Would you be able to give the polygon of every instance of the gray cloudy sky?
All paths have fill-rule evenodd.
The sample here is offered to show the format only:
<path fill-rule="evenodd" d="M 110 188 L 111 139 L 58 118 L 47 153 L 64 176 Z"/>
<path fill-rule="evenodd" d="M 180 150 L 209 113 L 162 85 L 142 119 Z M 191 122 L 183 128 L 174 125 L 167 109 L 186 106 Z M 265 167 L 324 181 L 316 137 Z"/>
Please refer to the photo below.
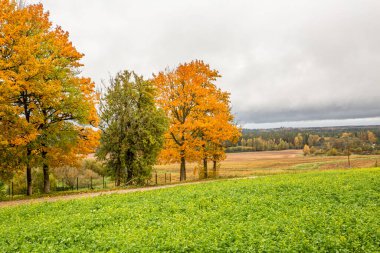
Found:
<path fill-rule="evenodd" d="M 222 76 L 217 85 L 231 93 L 232 108 L 238 122 L 246 127 L 310 126 L 367 124 L 380 124 L 380 0 L 263 0 L 259 1 L 185 0 L 106 0 L 28 0 L 29 3 L 42 2 L 51 15 L 51 19 L 68 31 L 75 46 L 85 54 L 83 74 L 91 77 L 97 83 L 120 70 L 130 69 L 149 77 L 160 70 L 194 59 L 201 59 L 220 71 Z"/>

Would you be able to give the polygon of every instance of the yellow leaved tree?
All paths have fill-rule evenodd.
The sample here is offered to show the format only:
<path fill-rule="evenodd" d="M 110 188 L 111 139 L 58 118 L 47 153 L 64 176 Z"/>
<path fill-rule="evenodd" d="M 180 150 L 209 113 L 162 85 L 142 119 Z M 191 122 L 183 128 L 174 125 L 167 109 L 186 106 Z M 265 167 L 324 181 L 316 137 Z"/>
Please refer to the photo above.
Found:
<path fill-rule="evenodd" d="M 32 167 L 42 166 L 44 174 L 44 191 L 48 193 L 50 189 L 49 176 L 49 167 L 59 155 L 66 156 L 80 147 L 81 132 L 85 131 L 90 134 L 91 130 L 83 130 L 98 123 L 95 107 L 97 95 L 94 91 L 94 85 L 90 79 L 79 77 L 80 59 L 84 56 L 77 51 L 69 40 L 69 35 L 59 27 L 54 27 L 50 21 L 48 13 L 44 12 L 42 4 L 22 6 L 13 1 L 5 0 L 0 0 L 1 9 L 0 14 L 0 144 L 0 157 L 7 157 L 11 154 L 16 154 L 16 162 L 6 159 L 1 161 L 10 168 L 25 169 L 27 178 L 27 194 L 32 195 Z M 76 153 L 71 160 L 77 158 Z M 54 150 L 54 154 L 50 153 Z"/>
<path fill-rule="evenodd" d="M 216 163 L 224 158 L 224 152 L 223 143 L 226 141 L 235 141 L 240 135 L 240 131 L 233 123 L 233 118 L 230 112 L 229 101 L 229 94 L 218 89 L 214 83 L 220 75 L 217 70 L 212 69 L 202 61 L 196 60 L 189 63 L 181 64 L 174 70 L 168 70 L 161 72 L 154 76 L 154 83 L 158 92 L 157 102 L 158 106 L 164 110 L 169 120 L 169 129 L 165 135 L 166 139 L 164 148 L 160 155 L 161 161 L 170 162 L 180 162 L 180 181 L 186 180 L 186 161 L 193 161 L 195 162 L 204 161 L 205 167 L 205 174 L 207 177 L 207 159 L 210 158 L 215 162 L 214 166 L 216 170 Z"/>

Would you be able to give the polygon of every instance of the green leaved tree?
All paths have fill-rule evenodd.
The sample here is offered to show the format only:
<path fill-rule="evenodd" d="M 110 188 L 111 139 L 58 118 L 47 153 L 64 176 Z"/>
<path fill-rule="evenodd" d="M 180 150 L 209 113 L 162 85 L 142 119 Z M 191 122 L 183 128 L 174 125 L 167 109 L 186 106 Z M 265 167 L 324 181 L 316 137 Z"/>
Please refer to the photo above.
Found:
<path fill-rule="evenodd" d="M 115 177 L 116 186 L 119 186 L 123 180 L 128 184 L 136 183 L 143 184 L 145 180 L 151 177 L 151 170 L 162 147 L 164 140 L 163 134 L 167 130 L 168 122 L 164 112 L 155 106 L 155 90 L 151 82 L 138 75 L 133 72 L 128 71 L 124 71 L 117 74 L 115 78 L 111 79 L 109 86 L 101 99 L 100 108 L 100 122 L 99 126 L 102 131 L 100 142 L 100 146 L 97 152 L 98 159 L 106 161 L 106 165 Z"/>

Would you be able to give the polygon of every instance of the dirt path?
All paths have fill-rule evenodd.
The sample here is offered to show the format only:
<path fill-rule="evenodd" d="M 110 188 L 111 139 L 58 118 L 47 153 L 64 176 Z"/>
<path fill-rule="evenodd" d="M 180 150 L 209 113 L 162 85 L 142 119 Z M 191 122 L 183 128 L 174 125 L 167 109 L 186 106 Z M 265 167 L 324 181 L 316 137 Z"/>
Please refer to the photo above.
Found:
<path fill-rule="evenodd" d="M 210 182 L 221 181 L 217 179 L 217 180 L 200 181 L 177 184 L 157 186 L 148 187 L 142 188 L 126 189 L 114 190 L 99 192 L 90 192 L 67 195 L 47 197 L 43 197 L 34 199 L 26 199 L 0 202 L 0 208 L 5 207 L 15 206 L 29 204 L 48 202 L 53 202 L 63 200 L 68 200 L 77 199 L 88 198 L 105 195 L 116 194 L 123 194 L 135 192 L 140 192 L 149 191 L 168 188 L 178 187 L 186 185 L 190 185 L 208 183 Z M 237 178 L 229 179 L 227 180 L 247 179 L 256 178 L 256 175 L 251 177 Z"/>

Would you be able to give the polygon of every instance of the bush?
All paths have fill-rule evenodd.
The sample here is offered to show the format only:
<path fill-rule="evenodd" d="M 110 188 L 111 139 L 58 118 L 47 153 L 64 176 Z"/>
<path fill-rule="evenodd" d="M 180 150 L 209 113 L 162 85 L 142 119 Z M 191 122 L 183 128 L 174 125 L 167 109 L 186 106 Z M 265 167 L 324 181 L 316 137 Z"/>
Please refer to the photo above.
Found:
<path fill-rule="evenodd" d="M 246 152 L 251 152 L 256 151 L 253 147 L 247 146 L 237 146 L 235 147 L 228 147 L 226 150 L 227 153 Z"/>
<path fill-rule="evenodd" d="M 311 151 L 308 145 L 304 145 L 303 152 L 304 156 L 310 155 Z"/>
<path fill-rule="evenodd" d="M 330 149 L 327 153 L 328 156 L 337 156 L 338 155 L 338 151 L 334 148 Z"/>
<path fill-rule="evenodd" d="M 83 166 L 79 168 L 67 166 L 61 166 L 63 167 L 58 167 L 53 169 L 53 173 L 59 182 L 63 182 L 66 186 L 71 187 L 71 188 L 75 186 L 77 181 L 76 182 L 77 178 L 81 180 L 82 182 L 82 187 L 83 185 L 83 179 L 90 180 L 90 178 L 96 179 L 100 178 L 99 174 Z"/>
<path fill-rule="evenodd" d="M 326 151 L 322 149 L 316 149 L 314 153 L 316 155 L 322 155 L 326 154 Z"/>
<path fill-rule="evenodd" d="M 96 173 L 101 176 L 106 176 L 110 173 L 109 172 L 104 164 L 94 159 L 84 159 L 83 162 L 83 169 L 87 169 L 92 171 Z"/>
<path fill-rule="evenodd" d="M 352 153 L 357 154 L 369 153 L 371 152 L 367 152 L 363 151 L 363 149 L 359 147 L 355 148 L 352 148 Z"/>
<path fill-rule="evenodd" d="M 26 188 L 26 182 L 25 171 L 21 171 L 16 174 L 15 175 L 12 180 L 13 184 L 13 187 L 14 195 L 22 195 L 26 194 L 27 189 Z M 43 187 L 44 181 L 42 168 L 33 168 L 32 171 L 32 180 L 33 194 L 36 194 L 43 193 Z M 55 190 L 56 184 L 56 179 L 52 173 L 49 177 L 50 178 L 50 182 L 51 190 Z"/>

